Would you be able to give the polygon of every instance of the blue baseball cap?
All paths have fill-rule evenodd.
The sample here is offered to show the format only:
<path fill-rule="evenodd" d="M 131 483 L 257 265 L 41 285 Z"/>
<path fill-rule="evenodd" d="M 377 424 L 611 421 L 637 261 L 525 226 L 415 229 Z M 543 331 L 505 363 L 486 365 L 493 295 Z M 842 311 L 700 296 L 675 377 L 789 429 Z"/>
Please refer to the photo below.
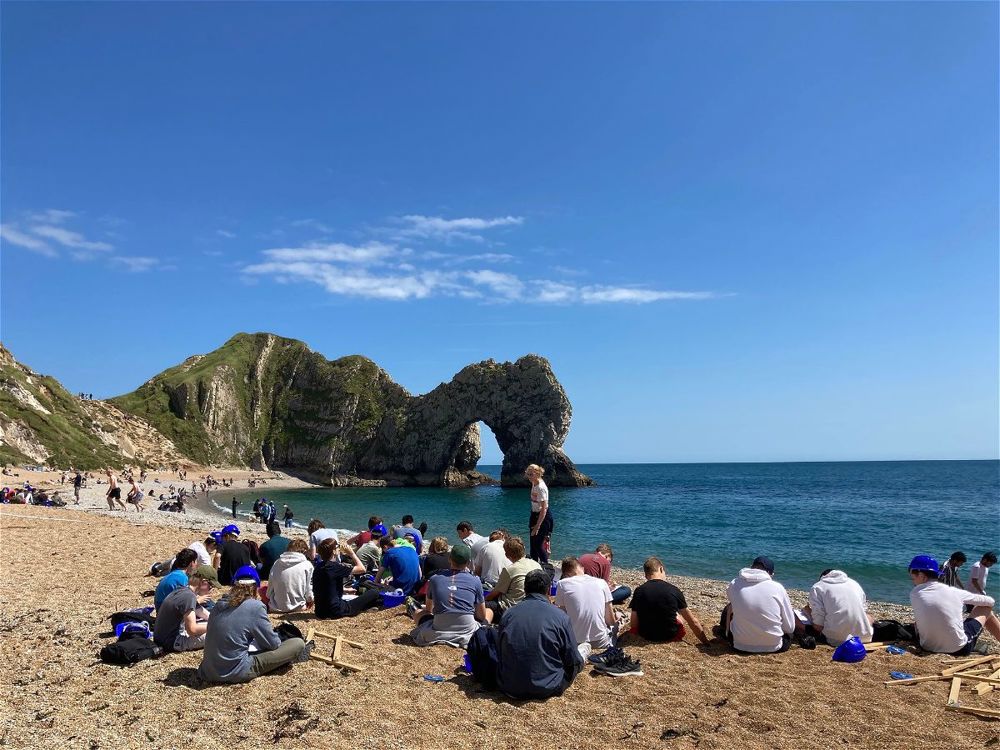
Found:
<path fill-rule="evenodd" d="M 388 536 L 388 530 L 384 524 L 377 524 L 370 529 L 371 532 L 378 531 L 384 536 Z"/>
<path fill-rule="evenodd" d="M 222 535 L 232 534 L 236 536 L 240 536 L 240 528 L 233 524 L 229 524 L 222 529 Z"/>
<path fill-rule="evenodd" d="M 244 565 L 235 572 L 232 580 L 233 584 L 248 584 L 252 582 L 259 587 L 261 582 L 259 574 L 255 567 L 248 565 Z"/>
<path fill-rule="evenodd" d="M 913 558 L 909 565 L 908 570 L 929 573 L 933 573 L 934 577 L 940 575 L 940 570 L 938 562 L 934 557 L 927 555 L 918 555 Z"/>

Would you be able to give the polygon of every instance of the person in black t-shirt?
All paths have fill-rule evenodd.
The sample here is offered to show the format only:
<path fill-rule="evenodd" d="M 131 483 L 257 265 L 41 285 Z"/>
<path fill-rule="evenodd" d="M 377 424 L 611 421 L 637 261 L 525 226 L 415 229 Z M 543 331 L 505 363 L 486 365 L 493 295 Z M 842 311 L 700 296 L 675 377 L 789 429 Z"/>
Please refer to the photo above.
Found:
<path fill-rule="evenodd" d="M 323 562 L 313 571 L 312 582 L 316 617 L 323 619 L 335 619 L 343 617 L 352 617 L 364 610 L 377 604 L 380 600 L 379 590 L 370 588 L 351 601 L 343 601 L 344 580 L 353 575 L 363 575 L 366 571 L 364 564 L 360 561 L 352 548 L 345 547 L 353 560 L 353 566 L 337 559 L 338 542 L 336 538 L 326 538 L 319 544 L 318 551 Z"/>
<path fill-rule="evenodd" d="M 252 564 L 250 550 L 238 540 L 239 531 L 225 531 L 231 527 L 226 527 L 224 531 L 223 542 L 220 549 L 221 557 L 218 572 L 219 581 L 224 585 L 231 585 L 234 573 L 243 566 Z"/>
<path fill-rule="evenodd" d="M 630 633 L 637 634 L 650 641 L 667 642 L 680 641 L 686 632 L 681 618 L 685 621 L 702 643 L 708 644 L 709 640 L 696 615 L 688 609 L 683 593 L 675 586 L 666 581 L 665 569 L 662 561 L 655 557 L 649 557 L 644 564 L 644 571 L 646 582 L 637 588 L 630 603 L 630 608 L 632 612 Z"/>

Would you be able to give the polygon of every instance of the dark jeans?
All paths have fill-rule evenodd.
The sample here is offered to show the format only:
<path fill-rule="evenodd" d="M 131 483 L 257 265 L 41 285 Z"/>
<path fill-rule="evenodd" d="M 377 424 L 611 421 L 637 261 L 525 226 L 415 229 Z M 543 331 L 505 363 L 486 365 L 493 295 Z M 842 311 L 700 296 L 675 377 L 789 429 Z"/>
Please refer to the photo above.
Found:
<path fill-rule="evenodd" d="M 552 517 L 551 512 L 547 510 L 546 515 L 540 526 L 538 535 L 530 535 L 530 543 L 529 558 L 541 563 L 547 563 L 549 560 L 549 555 L 545 548 L 545 542 L 549 539 L 554 528 L 554 523 Z M 529 520 L 529 531 L 533 529 L 538 519 L 538 512 L 531 512 Z"/>
<path fill-rule="evenodd" d="M 632 590 L 627 586 L 619 586 L 611 592 L 612 596 L 612 604 L 621 604 L 632 595 Z"/>
<path fill-rule="evenodd" d="M 342 601 L 342 607 L 341 614 L 334 616 L 327 616 L 320 619 L 338 619 L 344 617 L 354 617 L 363 611 L 380 603 L 380 591 L 376 588 L 367 588 L 354 599 L 347 601 Z"/>

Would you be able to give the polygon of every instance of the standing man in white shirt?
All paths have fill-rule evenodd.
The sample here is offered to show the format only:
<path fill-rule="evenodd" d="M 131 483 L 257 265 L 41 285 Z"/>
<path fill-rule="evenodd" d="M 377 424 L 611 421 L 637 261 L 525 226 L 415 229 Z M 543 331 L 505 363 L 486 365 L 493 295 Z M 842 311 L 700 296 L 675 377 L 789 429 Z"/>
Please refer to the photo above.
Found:
<path fill-rule="evenodd" d="M 939 580 L 940 570 L 936 559 L 927 555 L 918 555 L 909 564 L 909 574 L 914 585 L 910 595 L 920 646 L 926 651 L 962 656 L 969 654 L 975 649 L 978 638 L 984 628 L 996 638 L 1000 640 L 1000 621 L 991 610 L 995 602 L 991 597 L 971 593 L 945 584 Z M 972 610 L 968 618 L 964 618 L 963 605 L 972 605 Z"/>
<path fill-rule="evenodd" d="M 990 567 L 997 562 L 997 554 L 992 551 L 984 553 L 979 562 L 978 560 L 971 568 L 969 582 L 966 588 L 970 593 L 986 596 L 986 583 L 988 576 Z"/>

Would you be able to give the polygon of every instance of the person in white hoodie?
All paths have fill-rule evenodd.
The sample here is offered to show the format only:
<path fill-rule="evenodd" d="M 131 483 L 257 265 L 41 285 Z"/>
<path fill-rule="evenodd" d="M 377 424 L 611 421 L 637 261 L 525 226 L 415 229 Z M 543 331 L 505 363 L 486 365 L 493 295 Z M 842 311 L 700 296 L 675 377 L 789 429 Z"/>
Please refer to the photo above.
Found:
<path fill-rule="evenodd" d="M 810 590 L 808 611 L 812 621 L 812 628 L 817 639 L 830 645 L 836 647 L 853 635 L 865 643 L 871 642 L 873 633 L 872 618 L 866 611 L 866 595 L 861 586 L 841 570 L 829 569 L 822 573 L 820 579 Z"/>
<path fill-rule="evenodd" d="M 267 590 L 268 606 L 270 612 L 286 613 L 313 607 L 314 598 L 312 586 L 313 564 L 306 555 L 310 549 L 304 540 L 296 539 L 289 543 L 287 550 L 279 556 L 271 568 Z"/>
<path fill-rule="evenodd" d="M 784 587 L 772 578 L 774 566 L 769 558 L 761 556 L 755 559 L 749 568 L 743 568 L 727 589 L 729 604 L 723 614 L 725 635 L 737 651 L 749 653 L 774 653 L 786 651 L 797 626 L 797 622 L 790 600 Z"/>

